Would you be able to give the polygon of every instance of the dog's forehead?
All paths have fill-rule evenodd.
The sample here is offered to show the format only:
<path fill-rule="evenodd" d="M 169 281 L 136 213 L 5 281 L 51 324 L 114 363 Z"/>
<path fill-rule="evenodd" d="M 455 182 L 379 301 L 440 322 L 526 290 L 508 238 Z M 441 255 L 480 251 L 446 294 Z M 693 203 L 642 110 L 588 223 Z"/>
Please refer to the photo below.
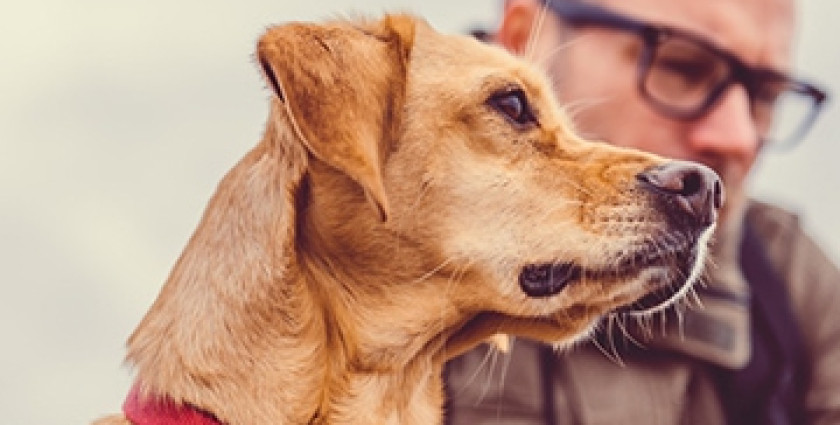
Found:
<path fill-rule="evenodd" d="M 462 35 L 443 34 L 421 22 L 417 26 L 409 67 L 410 77 L 414 79 L 426 79 L 439 82 L 444 78 L 463 88 L 476 87 L 495 81 L 502 85 L 504 81 L 516 83 L 532 91 L 538 92 L 550 89 L 547 78 L 541 71 L 520 58 L 513 56 L 501 47 L 479 41 L 473 37 Z"/>
<path fill-rule="evenodd" d="M 446 93 L 455 98 L 459 92 L 468 95 L 483 93 L 487 95 L 494 91 L 519 87 L 529 93 L 533 100 L 541 103 L 545 102 L 556 108 L 553 90 L 549 79 L 543 71 L 520 57 L 516 57 L 500 46 L 482 42 L 470 36 L 439 33 L 421 20 L 417 25 L 408 68 L 408 78 L 411 86 L 418 90 Z"/>
<path fill-rule="evenodd" d="M 563 134 L 573 127 L 557 100 L 551 80 L 543 70 L 524 59 L 513 55 L 500 46 L 482 42 L 470 36 L 443 34 L 436 31 L 423 21 L 419 21 L 416 26 L 415 35 L 407 70 L 407 96 L 413 107 L 444 109 L 454 113 L 485 103 L 491 97 L 501 92 L 521 90 L 527 95 L 528 102 L 539 115 L 541 125 L 546 129 L 564 128 Z"/>

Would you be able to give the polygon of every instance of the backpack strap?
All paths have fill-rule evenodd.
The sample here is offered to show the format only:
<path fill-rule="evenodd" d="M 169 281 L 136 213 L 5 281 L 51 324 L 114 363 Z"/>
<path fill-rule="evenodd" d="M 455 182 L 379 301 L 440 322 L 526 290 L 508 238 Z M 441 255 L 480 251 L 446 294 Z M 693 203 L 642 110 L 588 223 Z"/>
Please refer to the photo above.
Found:
<path fill-rule="evenodd" d="M 777 425 L 803 423 L 803 396 L 808 374 L 804 345 L 792 308 L 787 287 L 767 255 L 762 241 L 753 225 L 747 220 L 744 226 L 744 236 L 740 249 L 740 260 L 744 275 L 751 288 L 751 325 L 752 355 L 745 367 L 735 370 L 720 368 L 718 374 L 721 396 L 730 424 L 762 424 Z"/>

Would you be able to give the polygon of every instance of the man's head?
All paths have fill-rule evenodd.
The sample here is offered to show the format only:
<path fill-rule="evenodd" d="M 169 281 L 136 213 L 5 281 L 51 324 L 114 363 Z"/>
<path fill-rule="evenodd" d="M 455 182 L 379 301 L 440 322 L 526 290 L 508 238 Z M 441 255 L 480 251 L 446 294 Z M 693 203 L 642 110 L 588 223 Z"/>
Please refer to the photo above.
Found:
<path fill-rule="evenodd" d="M 821 94 L 786 78 L 789 69 L 794 28 L 794 0 L 553 0 L 554 5 L 546 9 L 544 0 L 508 0 L 496 37 L 499 42 L 512 51 L 528 56 L 545 68 L 554 80 L 560 100 L 567 105 L 583 135 L 618 145 L 637 148 L 674 158 L 697 161 L 713 167 L 723 178 L 729 197 L 722 218 L 737 214 L 743 204 L 745 180 L 763 144 L 772 143 L 777 136 L 770 128 L 774 99 L 779 92 L 789 93 L 803 101 L 803 111 L 809 112 Z M 808 122 L 806 114 L 795 122 Z"/>

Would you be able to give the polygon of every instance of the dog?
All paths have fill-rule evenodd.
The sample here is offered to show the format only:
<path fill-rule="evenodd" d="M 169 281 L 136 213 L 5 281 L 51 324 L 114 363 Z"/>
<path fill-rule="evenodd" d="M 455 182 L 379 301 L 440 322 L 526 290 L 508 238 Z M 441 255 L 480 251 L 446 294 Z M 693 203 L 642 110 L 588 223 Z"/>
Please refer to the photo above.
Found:
<path fill-rule="evenodd" d="M 547 77 L 521 59 L 465 36 L 441 35 L 421 19 L 397 14 L 378 19 L 339 20 L 320 24 L 292 23 L 269 28 L 258 42 L 256 57 L 271 93 L 270 114 L 262 140 L 222 180 L 160 294 L 129 339 L 127 360 L 136 369 L 136 382 L 120 414 L 98 420 L 99 425 L 195 424 L 232 425 L 322 424 L 434 424 L 442 420 L 442 366 L 449 359 L 498 334 L 517 335 L 562 345 L 583 338 L 606 313 L 646 314 L 663 308 L 685 293 L 700 274 L 723 196 L 719 178 L 707 167 L 580 139 L 554 99 Z"/>

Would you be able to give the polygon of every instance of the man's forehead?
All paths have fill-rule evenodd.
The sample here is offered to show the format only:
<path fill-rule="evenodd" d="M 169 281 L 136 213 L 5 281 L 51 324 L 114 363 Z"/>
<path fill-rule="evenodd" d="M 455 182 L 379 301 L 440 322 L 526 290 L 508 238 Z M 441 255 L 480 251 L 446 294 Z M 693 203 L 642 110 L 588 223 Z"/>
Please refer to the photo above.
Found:
<path fill-rule="evenodd" d="M 677 27 L 698 33 L 723 48 L 732 51 L 749 63 L 762 66 L 786 67 L 789 61 L 791 45 L 794 33 L 794 21 L 795 9 L 794 0 L 586 0 L 608 7 L 613 10 L 648 21 Z"/>

